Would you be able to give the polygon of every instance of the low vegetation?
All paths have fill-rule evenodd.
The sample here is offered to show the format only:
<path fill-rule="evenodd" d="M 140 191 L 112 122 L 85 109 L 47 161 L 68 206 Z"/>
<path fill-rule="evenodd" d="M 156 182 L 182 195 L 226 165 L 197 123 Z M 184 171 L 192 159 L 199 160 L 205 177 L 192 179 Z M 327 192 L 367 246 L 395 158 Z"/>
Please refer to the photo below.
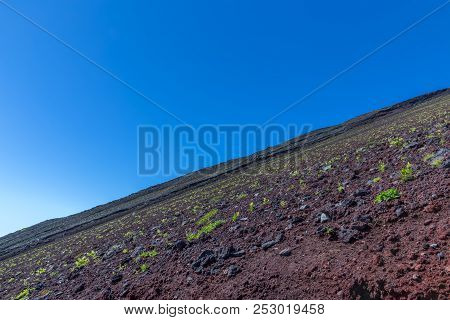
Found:
<path fill-rule="evenodd" d="M 379 203 L 391 200 L 396 199 L 400 197 L 400 194 L 398 190 L 394 188 L 391 188 L 381 192 L 376 196 L 374 201 L 375 203 Z"/>

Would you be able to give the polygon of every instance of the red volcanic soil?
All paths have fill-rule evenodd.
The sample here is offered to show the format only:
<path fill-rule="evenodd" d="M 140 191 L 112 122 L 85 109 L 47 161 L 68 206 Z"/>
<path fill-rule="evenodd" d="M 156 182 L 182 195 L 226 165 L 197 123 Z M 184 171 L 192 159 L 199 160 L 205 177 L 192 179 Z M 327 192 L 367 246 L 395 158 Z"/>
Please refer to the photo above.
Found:
<path fill-rule="evenodd" d="M 26 251 L 0 262 L 0 298 L 5 299 L 23 298 L 28 299 L 448 299 L 450 295 L 448 247 L 450 232 L 449 184 L 450 132 L 449 109 L 450 95 L 448 91 L 438 97 L 419 102 L 400 112 L 372 119 L 361 125 L 307 146 L 252 163 L 241 170 L 230 172 L 211 182 L 194 187 L 150 205 L 144 206 L 115 219 Z"/>

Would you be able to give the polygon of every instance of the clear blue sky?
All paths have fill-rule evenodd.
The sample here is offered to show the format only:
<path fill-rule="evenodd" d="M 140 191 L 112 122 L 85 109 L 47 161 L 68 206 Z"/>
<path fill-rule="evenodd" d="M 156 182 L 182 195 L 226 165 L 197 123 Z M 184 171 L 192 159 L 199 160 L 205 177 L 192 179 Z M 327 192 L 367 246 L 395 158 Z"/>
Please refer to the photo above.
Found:
<path fill-rule="evenodd" d="M 393 36 L 444 2 L 443 0 L 363 1 L 115 1 L 4 0 L 19 10 L 192 125 L 213 124 L 260 124 Z M 139 177 L 137 173 L 137 126 L 143 124 L 162 125 L 179 123 L 93 66 L 0 3 L 0 236 L 46 219 L 71 214 L 120 197 L 162 181 L 163 176 Z M 442 10 L 276 120 L 283 125 L 309 123 L 315 128 L 335 124 L 359 114 L 433 90 L 450 86 L 450 4 Z"/>

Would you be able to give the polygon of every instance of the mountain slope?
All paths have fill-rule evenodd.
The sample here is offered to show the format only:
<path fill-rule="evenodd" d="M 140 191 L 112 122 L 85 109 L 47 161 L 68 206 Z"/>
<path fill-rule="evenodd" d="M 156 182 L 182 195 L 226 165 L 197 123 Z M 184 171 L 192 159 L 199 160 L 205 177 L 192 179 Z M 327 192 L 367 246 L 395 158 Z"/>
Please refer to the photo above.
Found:
<path fill-rule="evenodd" d="M 18 297 L 54 299 L 69 298 L 148 298 L 152 299 L 245 298 L 449 298 L 447 251 L 449 231 L 448 173 L 449 159 L 449 115 L 450 89 L 418 97 L 356 118 L 337 126 L 322 129 L 246 158 L 234 160 L 145 190 L 125 198 L 67 218 L 48 221 L 0 239 L 0 297 L 6 299 Z"/>

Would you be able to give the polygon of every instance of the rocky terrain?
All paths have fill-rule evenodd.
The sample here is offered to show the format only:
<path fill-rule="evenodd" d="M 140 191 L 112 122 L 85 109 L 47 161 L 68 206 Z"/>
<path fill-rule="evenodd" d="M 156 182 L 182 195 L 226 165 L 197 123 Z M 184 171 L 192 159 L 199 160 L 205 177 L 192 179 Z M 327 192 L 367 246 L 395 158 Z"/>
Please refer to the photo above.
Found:
<path fill-rule="evenodd" d="M 315 131 L 249 157 L 235 160 L 188 175 L 70 217 L 48 221 L 0 238 L 0 298 L 5 299 L 447 299 L 450 295 L 448 248 L 450 210 L 448 201 L 450 156 L 450 90 L 446 89 L 422 96 L 355 118 L 340 125 Z"/>

